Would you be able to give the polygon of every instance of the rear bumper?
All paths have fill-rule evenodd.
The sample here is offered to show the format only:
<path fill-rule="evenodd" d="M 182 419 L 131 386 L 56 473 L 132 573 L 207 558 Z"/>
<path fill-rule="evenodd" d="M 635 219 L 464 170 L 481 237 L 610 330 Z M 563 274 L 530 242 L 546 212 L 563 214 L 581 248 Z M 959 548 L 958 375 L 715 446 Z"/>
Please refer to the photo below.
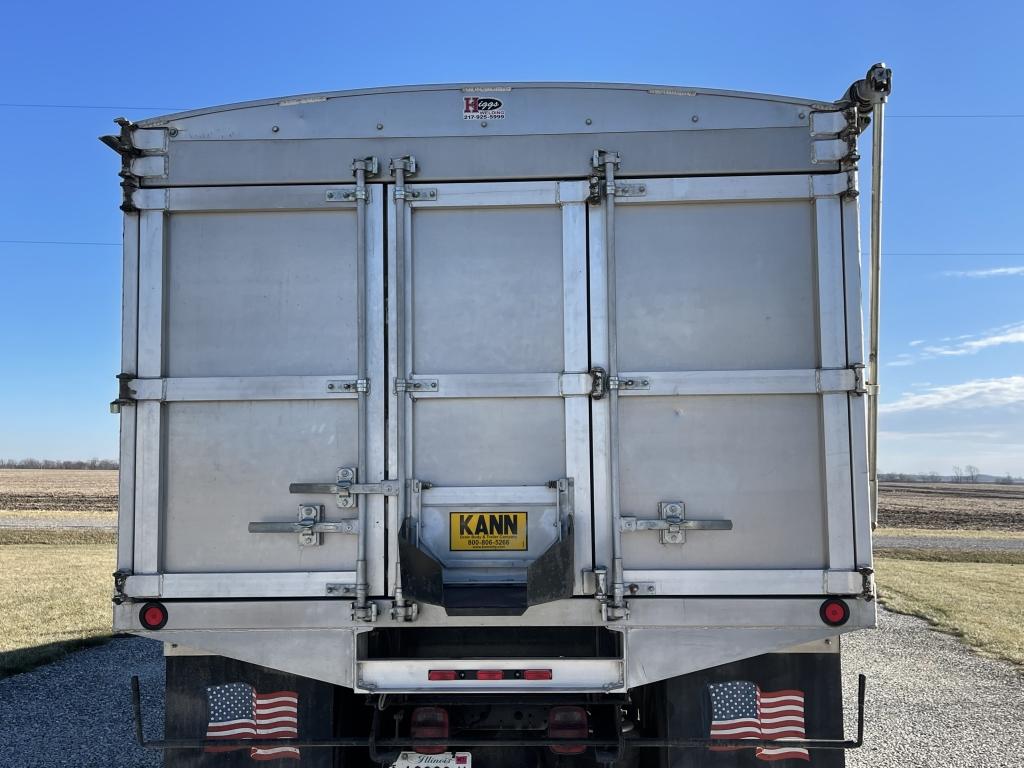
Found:
<path fill-rule="evenodd" d="M 800 598 L 637 598 L 630 600 L 630 618 L 615 623 L 602 622 L 595 600 L 582 598 L 554 602 L 532 607 L 521 616 L 448 617 L 441 607 L 423 605 L 415 622 L 391 620 L 386 602 L 378 605 L 379 620 L 372 624 L 351 620 L 349 600 L 165 601 L 169 621 L 160 631 L 146 631 L 138 621 L 139 603 L 128 601 L 114 606 L 114 629 L 307 677 L 368 693 L 411 693 L 460 690 L 471 692 L 535 692 L 541 686 L 549 692 L 612 692 L 625 690 L 734 661 L 804 645 L 819 652 L 838 652 L 837 634 L 875 626 L 875 603 L 861 598 L 849 598 L 850 618 L 841 628 L 825 625 L 819 613 L 823 596 Z M 517 669 L 529 665 L 553 669 L 551 681 L 502 680 L 485 684 L 473 680 L 469 686 L 428 678 L 429 669 L 480 666 L 456 644 L 438 654 L 411 659 L 368 654 L 366 634 L 380 629 L 408 633 L 437 628 L 491 628 L 526 636 L 532 629 L 567 626 L 605 628 L 622 637 L 613 658 L 566 658 L 555 650 L 542 657 L 503 657 L 500 642 L 475 655 L 497 669 Z"/>

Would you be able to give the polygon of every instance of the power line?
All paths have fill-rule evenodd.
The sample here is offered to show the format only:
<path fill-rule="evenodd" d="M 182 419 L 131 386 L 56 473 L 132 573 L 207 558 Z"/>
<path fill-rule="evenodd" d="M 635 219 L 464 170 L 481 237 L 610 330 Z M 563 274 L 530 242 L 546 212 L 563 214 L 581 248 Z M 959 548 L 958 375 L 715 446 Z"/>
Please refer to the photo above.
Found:
<path fill-rule="evenodd" d="M 886 118 L 936 119 L 992 119 L 1013 118 L 1015 119 L 1024 118 L 1024 114 L 1014 113 L 1006 114 L 886 114 Z"/>
<path fill-rule="evenodd" d="M 86 246 L 119 246 L 123 243 L 117 242 L 79 241 L 32 240 L 0 240 L 0 244 L 44 245 L 63 245 Z"/>
<path fill-rule="evenodd" d="M 993 257 L 1020 257 L 1024 256 L 1024 252 L 945 252 L 925 251 L 921 252 L 899 251 L 887 251 L 883 249 L 882 254 L 890 256 L 939 256 L 962 257 L 988 256 Z M 865 251 L 860 255 L 869 255 L 870 251 Z"/>
<path fill-rule="evenodd" d="M 121 106 L 99 105 L 63 104 L 40 104 L 18 103 L 0 103 L 0 107 L 9 108 L 65 109 L 91 109 L 114 110 L 150 110 L 185 111 L 186 108 L 177 107 L 155 106 Z"/>

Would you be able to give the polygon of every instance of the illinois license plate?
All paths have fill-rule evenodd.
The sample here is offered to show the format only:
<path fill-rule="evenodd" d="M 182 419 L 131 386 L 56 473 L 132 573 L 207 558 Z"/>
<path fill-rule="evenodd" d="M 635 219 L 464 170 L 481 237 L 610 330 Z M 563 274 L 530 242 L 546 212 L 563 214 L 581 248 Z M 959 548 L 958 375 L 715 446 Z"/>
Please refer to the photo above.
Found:
<path fill-rule="evenodd" d="M 527 551 L 527 513 L 523 511 L 458 512 L 450 512 L 450 551 Z"/>
<path fill-rule="evenodd" d="M 402 752 L 391 768 L 471 768 L 472 763 L 470 752 L 447 752 L 433 755 L 419 754 L 415 752 Z"/>

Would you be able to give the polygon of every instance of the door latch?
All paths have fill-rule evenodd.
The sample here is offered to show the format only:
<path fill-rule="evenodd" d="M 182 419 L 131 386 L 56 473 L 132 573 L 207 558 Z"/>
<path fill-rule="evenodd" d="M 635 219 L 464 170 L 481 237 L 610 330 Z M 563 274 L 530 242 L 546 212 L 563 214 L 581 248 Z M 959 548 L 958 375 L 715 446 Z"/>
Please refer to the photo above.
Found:
<path fill-rule="evenodd" d="M 387 496 L 397 496 L 399 484 L 397 480 L 386 480 L 376 483 L 357 483 L 357 467 L 343 467 L 338 469 L 337 480 L 332 483 L 293 483 L 289 485 L 289 492 L 295 494 L 322 494 L 336 495 L 338 507 L 343 508 L 352 508 L 357 506 L 357 495 L 380 494 Z"/>
<path fill-rule="evenodd" d="M 359 534 L 359 523 L 356 519 L 333 522 L 323 521 L 324 505 L 304 504 L 298 506 L 298 520 L 293 522 L 249 522 L 248 527 L 249 533 L 297 533 L 300 546 L 318 546 L 323 544 L 323 533 Z"/>
<path fill-rule="evenodd" d="M 660 530 L 660 540 L 663 545 L 673 544 L 677 545 L 686 544 L 686 531 L 703 530 L 732 530 L 733 526 L 732 521 L 727 519 L 709 520 L 685 519 L 685 504 L 681 501 L 659 502 L 660 519 L 642 519 L 624 516 L 620 518 L 620 530 L 624 533 L 652 530 Z"/>

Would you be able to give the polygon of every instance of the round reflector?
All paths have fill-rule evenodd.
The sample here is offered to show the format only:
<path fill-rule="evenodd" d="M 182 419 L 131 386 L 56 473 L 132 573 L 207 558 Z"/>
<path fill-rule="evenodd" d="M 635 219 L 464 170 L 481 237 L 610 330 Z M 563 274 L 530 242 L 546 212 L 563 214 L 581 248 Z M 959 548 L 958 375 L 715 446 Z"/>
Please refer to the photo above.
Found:
<path fill-rule="evenodd" d="M 849 606 L 842 600 L 838 599 L 830 599 L 823 602 L 819 611 L 821 619 L 827 624 L 831 626 L 840 626 L 844 624 L 848 621 L 850 614 Z"/>
<path fill-rule="evenodd" d="M 168 620 L 168 613 L 165 607 L 161 603 L 155 602 L 147 602 L 141 608 L 139 614 L 139 620 L 143 627 L 149 630 L 158 630 L 163 628 L 166 624 Z"/>

